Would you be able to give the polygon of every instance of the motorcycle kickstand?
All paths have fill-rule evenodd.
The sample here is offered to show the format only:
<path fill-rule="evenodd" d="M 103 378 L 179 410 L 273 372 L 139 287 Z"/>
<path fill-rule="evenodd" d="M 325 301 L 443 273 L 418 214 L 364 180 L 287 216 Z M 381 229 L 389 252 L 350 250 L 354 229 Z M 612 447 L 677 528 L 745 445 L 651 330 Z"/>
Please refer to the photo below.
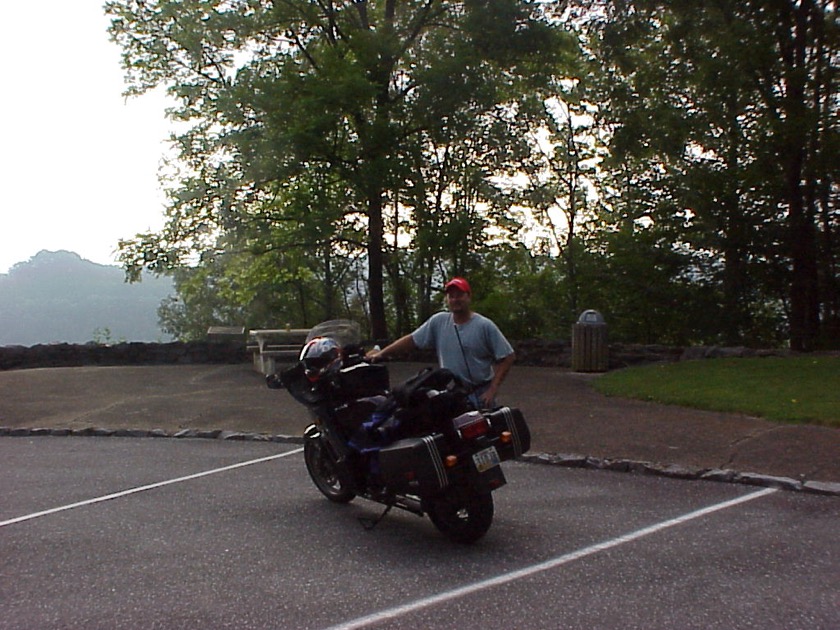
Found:
<path fill-rule="evenodd" d="M 370 531 L 374 529 L 385 517 L 389 513 L 393 507 L 393 504 L 388 504 L 382 514 L 377 517 L 378 518 L 373 519 L 365 517 L 358 517 L 358 519 L 361 524 L 366 531 Z"/>

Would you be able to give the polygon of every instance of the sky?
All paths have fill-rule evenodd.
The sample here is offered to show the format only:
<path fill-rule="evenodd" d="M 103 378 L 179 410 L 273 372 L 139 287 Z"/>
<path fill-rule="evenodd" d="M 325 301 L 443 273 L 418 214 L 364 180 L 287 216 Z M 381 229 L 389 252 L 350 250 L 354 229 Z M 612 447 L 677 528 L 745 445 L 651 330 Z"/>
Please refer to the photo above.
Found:
<path fill-rule="evenodd" d="M 88 260 L 103 264 L 116 264 L 115 250 L 120 239 L 163 227 L 164 197 L 157 176 L 160 162 L 166 153 L 170 125 L 164 115 L 166 101 L 162 91 L 125 100 L 119 47 L 109 40 L 102 0 L 43 0 L 3 4 L 0 44 L 0 72 L 2 76 L 0 112 L 0 273 L 44 250 L 72 250 Z"/>

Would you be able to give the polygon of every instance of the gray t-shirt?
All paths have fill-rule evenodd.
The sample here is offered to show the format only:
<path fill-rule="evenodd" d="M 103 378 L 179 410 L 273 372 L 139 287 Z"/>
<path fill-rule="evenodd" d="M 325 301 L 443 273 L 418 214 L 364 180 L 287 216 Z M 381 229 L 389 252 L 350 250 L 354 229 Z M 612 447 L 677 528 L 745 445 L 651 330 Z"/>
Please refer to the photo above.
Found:
<path fill-rule="evenodd" d="M 425 349 L 435 349 L 440 367 L 447 368 L 463 380 L 474 385 L 480 385 L 493 379 L 493 365 L 513 353 L 513 348 L 493 321 L 477 313 L 473 313 L 468 323 L 455 325 L 452 313 L 441 312 L 434 315 L 412 333 L 412 337 L 417 347 Z"/>

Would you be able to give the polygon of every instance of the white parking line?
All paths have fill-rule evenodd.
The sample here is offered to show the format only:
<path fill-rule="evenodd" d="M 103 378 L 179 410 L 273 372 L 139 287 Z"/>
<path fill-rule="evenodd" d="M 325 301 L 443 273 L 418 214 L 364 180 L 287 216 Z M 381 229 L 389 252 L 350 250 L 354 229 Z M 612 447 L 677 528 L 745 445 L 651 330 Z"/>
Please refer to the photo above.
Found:
<path fill-rule="evenodd" d="M 598 544 L 593 545 L 529 567 L 470 584 L 445 592 L 359 618 L 334 626 L 329 630 L 351 630 L 386 621 L 391 621 L 401 616 L 438 604 L 450 601 L 489 588 L 502 585 L 549 570 L 588 556 L 625 544 L 664 530 L 774 493 L 776 489 L 769 488 L 721 503 L 715 504 Z"/>
<path fill-rule="evenodd" d="M 14 518 L 0 522 L 0 527 L 2 527 L 56 513 L 127 496 L 137 493 L 191 480 L 236 469 L 281 458 L 302 452 L 304 448 L 300 448 L 275 455 L 239 463 L 178 478 L 163 481 L 122 491 L 115 493 L 82 501 Z"/>

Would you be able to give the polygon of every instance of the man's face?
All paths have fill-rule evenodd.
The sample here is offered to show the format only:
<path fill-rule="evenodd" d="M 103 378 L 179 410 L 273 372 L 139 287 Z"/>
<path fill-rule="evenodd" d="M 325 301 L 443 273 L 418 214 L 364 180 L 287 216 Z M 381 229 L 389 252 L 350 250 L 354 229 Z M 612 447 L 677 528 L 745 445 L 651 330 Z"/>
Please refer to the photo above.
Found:
<path fill-rule="evenodd" d="M 471 300 L 471 295 L 456 288 L 452 287 L 446 293 L 447 304 L 451 312 L 456 313 L 461 313 L 469 311 Z"/>

